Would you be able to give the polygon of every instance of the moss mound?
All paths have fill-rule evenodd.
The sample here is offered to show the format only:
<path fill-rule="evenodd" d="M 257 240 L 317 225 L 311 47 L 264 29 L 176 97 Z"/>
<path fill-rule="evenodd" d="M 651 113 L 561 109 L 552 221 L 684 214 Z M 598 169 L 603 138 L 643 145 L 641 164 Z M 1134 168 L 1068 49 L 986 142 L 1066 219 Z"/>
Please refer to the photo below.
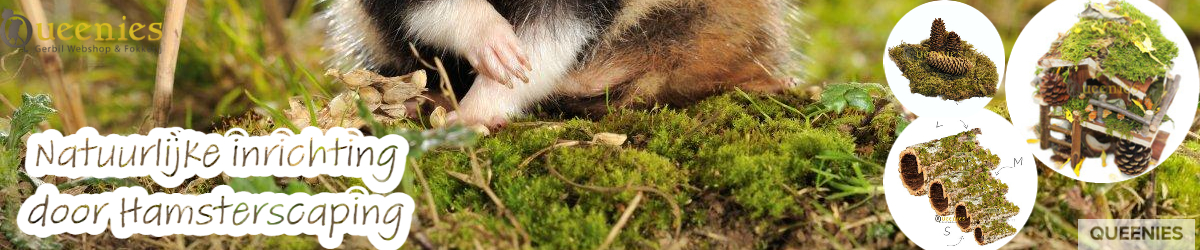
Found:
<path fill-rule="evenodd" d="M 985 55 L 975 50 L 973 46 L 965 41 L 961 43 L 961 51 L 955 52 L 953 56 L 974 64 L 969 70 L 959 75 L 944 73 L 928 63 L 926 58 L 932 56 L 930 41 L 927 39 L 919 44 L 903 44 L 889 49 L 888 54 L 910 82 L 909 87 L 913 93 L 950 100 L 959 101 L 976 97 L 991 97 L 997 92 L 995 85 L 999 79 L 995 64 Z"/>
<path fill-rule="evenodd" d="M 1152 77 L 1165 75 L 1178 53 L 1178 48 L 1175 43 L 1165 37 L 1157 20 L 1152 19 L 1125 1 L 1114 1 L 1107 7 L 1100 7 L 1125 18 L 1120 21 L 1082 18 L 1067 33 L 1057 51 L 1061 53 L 1063 60 L 1078 62 L 1086 58 L 1095 58 L 1105 70 L 1123 78 L 1140 81 Z M 1141 47 L 1146 47 L 1150 53 L 1144 53 Z"/>
<path fill-rule="evenodd" d="M 853 130 L 866 114 L 858 111 L 837 114 L 810 123 L 795 110 L 812 102 L 796 93 L 770 97 L 729 94 L 709 99 L 687 109 L 619 110 L 599 120 L 571 119 L 555 122 L 518 123 L 480 141 L 474 149 L 450 149 L 433 151 L 416 161 L 424 170 L 432 197 L 440 224 L 430 223 L 430 211 L 419 212 L 430 228 L 424 232 L 439 246 L 471 248 L 474 242 L 519 242 L 522 237 L 484 190 L 455 177 L 456 173 L 471 173 L 472 163 L 485 169 L 496 195 L 528 234 L 528 242 L 539 248 L 594 248 L 601 244 L 639 190 L 646 195 L 612 245 L 627 248 L 666 247 L 670 239 L 691 238 L 700 231 L 732 236 L 743 234 L 745 241 L 725 244 L 778 244 L 797 240 L 787 233 L 811 230 L 794 227 L 793 223 L 825 204 L 802 194 L 798 188 L 826 186 L 825 194 L 832 179 L 880 175 L 882 168 L 859 168 L 860 162 L 880 162 L 894 139 L 897 114 L 892 104 L 884 103 L 864 127 L 877 128 Z M 630 139 L 622 146 L 582 143 L 563 147 L 562 141 L 590 141 L 593 134 L 604 132 L 626 134 Z M 856 159 L 860 155 L 868 160 L 839 160 L 829 156 L 845 156 Z M 855 201 L 856 196 L 846 196 L 838 200 Z M 424 200 L 414 192 L 409 192 L 422 204 Z M 873 138 L 859 147 L 856 141 Z"/>

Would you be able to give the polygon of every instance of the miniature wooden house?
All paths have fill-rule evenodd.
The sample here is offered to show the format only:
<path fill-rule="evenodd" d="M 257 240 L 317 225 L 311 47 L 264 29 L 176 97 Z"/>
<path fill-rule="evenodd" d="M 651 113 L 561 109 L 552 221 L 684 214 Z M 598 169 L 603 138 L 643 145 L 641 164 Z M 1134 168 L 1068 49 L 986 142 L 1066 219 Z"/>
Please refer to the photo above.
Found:
<path fill-rule="evenodd" d="M 1041 91 L 1035 99 L 1041 106 L 1037 128 L 1041 148 L 1065 147 L 1069 153 L 1065 160 L 1068 164 L 1075 165 L 1087 156 L 1086 151 L 1111 153 L 1118 157 L 1117 164 L 1126 175 L 1138 175 L 1147 167 L 1137 163 L 1142 161 L 1155 162 L 1160 158 L 1169 133 L 1159 129 L 1179 87 L 1180 75 L 1172 78 L 1154 77 L 1140 81 L 1127 79 L 1105 72 L 1100 63 L 1092 58 L 1087 58 L 1077 63 L 1060 59 L 1053 51 L 1038 61 L 1042 76 L 1032 81 Z M 1087 105 L 1082 111 L 1071 112 L 1066 108 L 1053 109 L 1069 105 L 1056 101 L 1051 90 L 1055 86 L 1066 89 L 1066 99 L 1081 100 L 1075 104 Z M 1126 131 L 1114 131 L 1111 119 L 1104 118 L 1114 116 L 1121 117 L 1118 121 L 1135 122 L 1137 129 Z M 1052 132 L 1062 133 L 1067 140 L 1051 137 Z M 1120 159 L 1135 159 L 1135 163 L 1124 162 Z M 1130 111 L 1135 106 L 1143 112 Z M 1117 144 L 1126 145 L 1124 150 Z M 1050 74 L 1056 74 L 1063 77 L 1056 77 Z"/>

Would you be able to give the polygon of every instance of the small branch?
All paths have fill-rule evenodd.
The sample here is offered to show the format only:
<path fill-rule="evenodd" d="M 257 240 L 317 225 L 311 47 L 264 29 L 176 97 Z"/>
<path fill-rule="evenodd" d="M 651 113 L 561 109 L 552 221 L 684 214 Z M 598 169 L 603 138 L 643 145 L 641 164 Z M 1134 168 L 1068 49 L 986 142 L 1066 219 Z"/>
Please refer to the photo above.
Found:
<path fill-rule="evenodd" d="M 153 106 L 148 123 L 143 125 L 141 129 L 142 133 L 147 133 L 153 128 L 166 126 L 169 112 L 171 108 L 171 103 L 176 66 L 187 0 L 173 0 L 168 3 L 164 22 L 163 37 L 161 43 L 157 67 L 155 90 L 153 98 Z"/>
<path fill-rule="evenodd" d="M 427 204 L 425 206 L 428 208 L 429 216 L 432 219 L 434 227 L 440 225 L 440 217 L 437 211 L 436 203 L 434 202 L 432 193 L 427 180 L 420 165 L 416 160 L 410 160 L 410 164 L 413 168 L 417 178 L 417 180 L 422 187 L 423 195 L 425 199 Z"/>
<path fill-rule="evenodd" d="M 639 205 L 644 195 L 644 192 L 638 192 L 635 196 L 629 203 L 629 204 L 625 210 L 622 214 L 620 218 L 610 231 L 603 242 L 597 249 L 608 249 L 609 247 L 619 234 L 627 223 L 633 213 Z"/>
<path fill-rule="evenodd" d="M 293 59 L 290 47 L 288 43 L 287 33 L 285 29 L 285 22 L 287 9 L 284 5 L 283 0 L 266 0 L 262 2 L 267 18 L 266 26 L 272 38 L 271 41 L 275 50 L 282 55 L 285 61 L 289 64 L 293 64 Z"/>
<path fill-rule="evenodd" d="M 39 53 L 42 64 L 42 68 L 50 85 L 55 100 L 54 104 L 59 111 L 62 121 L 64 134 L 75 133 L 78 129 L 86 126 L 83 107 L 78 87 L 75 83 L 67 83 L 64 77 L 62 61 L 57 52 L 46 51 Z M 21 0 L 20 3 L 28 18 L 31 23 L 48 23 L 44 9 L 39 0 Z M 30 40 L 34 40 L 39 47 L 54 47 L 54 40 L 44 40 L 31 37 Z"/>
<path fill-rule="evenodd" d="M 515 214 L 510 210 L 506 206 L 490 187 L 490 178 L 485 176 L 480 162 L 476 155 L 477 152 L 473 147 L 468 150 L 472 172 L 471 176 L 451 171 L 447 171 L 448 174 L 479 188 L 488 196 L 497 207 L 500 213 L 505 216 L 514 227 L 519 235 L 527 242 L 531 239 L 529 235 L 517 218 Z M 490 170 L 487 171 L 490 175 Z"/>

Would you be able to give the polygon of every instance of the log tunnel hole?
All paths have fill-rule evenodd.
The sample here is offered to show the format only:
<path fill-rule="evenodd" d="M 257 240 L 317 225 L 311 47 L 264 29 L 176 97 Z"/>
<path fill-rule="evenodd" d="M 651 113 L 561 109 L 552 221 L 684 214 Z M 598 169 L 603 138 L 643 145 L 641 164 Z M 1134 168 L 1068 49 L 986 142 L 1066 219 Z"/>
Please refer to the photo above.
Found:
<path fill-rule="evenodd" d="M 936 182 L 931 184 L 929 191 L 929 198 L 931 203 L 934 207 L 937 212 L 947 211 L 946 210 L 948 207 L 948 201 L 945 196 L 942 184 L 940 182 Z"/>
<path fill-rule="evenodd" d="M 958 205 L 955 209 L 956 218 L 958 226 L 964 229 L 969 227 L 971 219 L 964 205 Z"/>
<path fill-rule="evenodd" d="M 924 185 L 924 179 L 923 175 L 919 170 L 919 166 L 915 154 L 906 154 L 902 156 L 900 164 L 901 166 L 902 179 L 907 187 L 914 190 Z"/>
<path fill-rule="evenodd" d="M 974 231 L 974 236 L 976 241 L 981 245 L 982 245 L 984 241 L 983 236 L 982 230 L 980 227 L 976 227 L 973 231 Z"/>

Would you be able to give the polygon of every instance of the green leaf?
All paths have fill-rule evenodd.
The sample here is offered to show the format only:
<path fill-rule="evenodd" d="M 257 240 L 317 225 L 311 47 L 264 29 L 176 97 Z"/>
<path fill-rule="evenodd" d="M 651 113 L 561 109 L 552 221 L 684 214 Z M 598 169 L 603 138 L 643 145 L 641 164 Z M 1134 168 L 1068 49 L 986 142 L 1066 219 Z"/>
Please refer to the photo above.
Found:
<path fill-rule="evenodd" d="M 847 106 L 856 109 L 868 112 L 874 111 L 873 102 L 874 104 L 874 95 L 879 95 L 885 92 L 884 88 L 880 85 L 875 83 L 840 83 L 826 86 L 826 90 L 821 95 L 821 105 L 828 109 L 839 113 L 844 112 Z"/>
<path fill-rule="evenodd" d="M 248 179 L 244 178 L 231 178 L 229 186 L 236 192 L 241 192 L 258 193 L 254 186 Z"/>
<path fill-rule="evenodd" d="M 285 190 L 285 194 L 306 193 L 311 194 L 313 193 L 308 185 L 302 182 L 296 181 L 294 180 L 289 182 Z"/>
<path fill-rule="evenodd" d="M 27 94 L 22 94 L 23 104 L 14 112 L 10 122 L 10 131 L 5 141 L 5 147 L 12 152 L 19 152 L 22 137 L 32 131 L 36 125 L 46 120 L 48 116 L 57 112 L 57 111 L 50 107 L 51 101 L 49 95 L 41 94 L 34 96 Z"/>
<path fill-rule="evenodd" d="M 229 185 L 237 192 L 264 193 L 264 192 L 283 193 L 283 190 L 276 185 L 274 177 L 251 177 L 247 178 L 232 178 Z"/>
<path fill-rule="evenodd" d="M 281 124 L 295 133 L 299 133 L 300 129 L 287 118 L 280 110 L 273 108 L 257 98 L 248 91 L 243 91 L 251 101 L 268 112 L 273 119 L 279 124 Z"/>
<path fill-rule="evenodd" d="M 866 90 L 862 89 L 852 89 L 846 93 L 845 97 L 850 107 L 865 111 L 870 112 L 874 110 L 873 102 L 873 98 L 868 94 Z"/>

